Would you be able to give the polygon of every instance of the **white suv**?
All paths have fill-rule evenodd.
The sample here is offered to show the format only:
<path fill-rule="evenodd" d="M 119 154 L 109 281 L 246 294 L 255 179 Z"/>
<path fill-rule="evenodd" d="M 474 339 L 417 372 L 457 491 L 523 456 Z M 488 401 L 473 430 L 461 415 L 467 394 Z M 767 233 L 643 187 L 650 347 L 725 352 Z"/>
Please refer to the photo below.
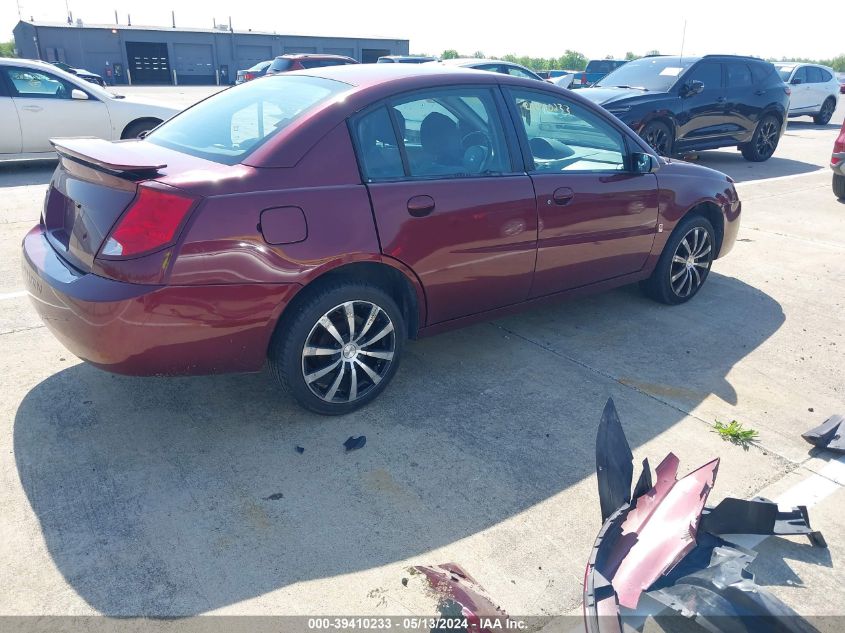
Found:
<path fill-rule="evenodd" d="M 807 115 L 813 117 L 815 123 L 819 125 L 826 125 L 830 120 L 833 113 L 836 109 L 840 86 L 832 69 L 821 65 L 796 62 L 779 62 L 775 65 L 783 81 L 791 86 L 791 94 L 789 112 L 790 117 Z"/>
<path fill-rule="evenodd" d="M 8 58 L 0 58 L 0 161 L 47 157 L 55 155 L 49 139 L 61 137 L 91 136 L 109 140 L 137 137 L 178 113 L 180 109 L 171 106 L 121 97 L 43 61 Z"/>

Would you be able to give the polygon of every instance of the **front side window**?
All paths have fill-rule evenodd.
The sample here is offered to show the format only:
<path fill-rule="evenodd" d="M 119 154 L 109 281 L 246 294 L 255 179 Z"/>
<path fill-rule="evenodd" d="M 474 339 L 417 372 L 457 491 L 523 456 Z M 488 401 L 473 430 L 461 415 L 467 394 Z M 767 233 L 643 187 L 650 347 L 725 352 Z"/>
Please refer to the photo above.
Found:
<path fill-rule="evenodd" d="M 592 172 L 625 171 L 625 144 L 622 134 L 599 116 L 579 105 L 557 97 L 529 91 L 509 90 L 524 128 L 536 172 L 586 171 Z"/>
<path fill-rule="evenodd" d="M 53 75 L 37 70 L 25 68 L 7 67 L 1 69 L 6 74 L 13 89 L 14 96 L 25 98 L 71 99 L 72 90 L 76 89 L 76 86 Z"/>
<path fill-rule="evenodd" d="M 792 84 L 806 84 L 808 80 L 807 73 L 807 67 L 800 67 L 795 73 L 792 79 Z"/>
<path fill-rule="evenodd" d="M 685 78 L 688 81 L 698 81 L 702 82 L 704 86 L 704 90 L 709 90 L 720 89 L 722 84 L 722 71 L 721 64 L 713 62 L 703 62 L 694 67 Z"/>
<path fill-rule="evenodd" d="M 223 91 L 203 101 L 158 127 L 146 137 L 148 141 L 178 151 L 225 164 L 235 164 L 270 138 L 320 104 L 350 88 L 349 84 L 321 78 L 291 75 L 280 75 L 244 84 L 236 89 Z"/>
<path fill-rule="evenodd" d="M 751 72 L 747 64 L 743 63 L 734 63 L 727 63 L 728 87 L 732 88 L 747 87 L 752 85 L 752 77 Z"/>

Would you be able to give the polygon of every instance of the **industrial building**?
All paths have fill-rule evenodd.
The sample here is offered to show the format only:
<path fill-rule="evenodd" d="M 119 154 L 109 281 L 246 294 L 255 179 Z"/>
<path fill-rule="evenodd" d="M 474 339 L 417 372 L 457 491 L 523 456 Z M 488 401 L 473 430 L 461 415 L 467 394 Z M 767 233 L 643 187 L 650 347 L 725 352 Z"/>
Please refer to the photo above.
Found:
<path fill-rule="evenodd" d="M 328 53 L 348 56 L 364 63 L 374 62 L 382 55 L 408 55 L 410 41 L 397 39 L 288 35 L 266 32 L 232 30 L 229 24 L 217 25 L 211 29 L 95 24 L 87 24 L 78 19 L 75 24 L 61 24 L 32 21 L 20 21 L 13 31 L 19 57 L 62 62 L 100 74 L 110 84 L 193 85 L 234 83 L 238 69 L 246 69 L 259 62 L 289 53 Z"/>

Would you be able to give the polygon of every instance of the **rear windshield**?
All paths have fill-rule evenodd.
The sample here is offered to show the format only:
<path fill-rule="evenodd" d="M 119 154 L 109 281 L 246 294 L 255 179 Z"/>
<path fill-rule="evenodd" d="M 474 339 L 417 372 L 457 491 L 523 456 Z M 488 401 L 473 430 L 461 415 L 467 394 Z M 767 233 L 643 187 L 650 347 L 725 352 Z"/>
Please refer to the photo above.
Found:
<path fill-rule="evenodd" d="M 150 142 L 194 156 L 229 165 L 236 164 L 269 139 L 319 104 L 350 88 L 349 84 L 321 78 L 286 74 L 264 78 L 260 81 L 248 82 L 221 92 L 201 102 L 157 128 L 145 138 Z"/>
<path fill-rule="evenodd" d="M 591 60 L 587 66 L 585 72 L 590 73 L 608 73 L 619 67 L 623 63 L 612 60 Z"/>
<path fill-rule="evenodd" d="M 292 62 L 290 59 L 280 58 L 276 58 L 272 63 L 269 70 L 276 72 L 286 71 L 292 66 Z"/>
<path fill-rule="evenodd" d="M 601 87 L 614 87 L 637 88 L 642 90 L 663 92 L 668 91 L 684 71 L 696 62 L 698 58 L 658 57 L 644 58 L 626 63 L 606 76 L 594 85 Z"/>

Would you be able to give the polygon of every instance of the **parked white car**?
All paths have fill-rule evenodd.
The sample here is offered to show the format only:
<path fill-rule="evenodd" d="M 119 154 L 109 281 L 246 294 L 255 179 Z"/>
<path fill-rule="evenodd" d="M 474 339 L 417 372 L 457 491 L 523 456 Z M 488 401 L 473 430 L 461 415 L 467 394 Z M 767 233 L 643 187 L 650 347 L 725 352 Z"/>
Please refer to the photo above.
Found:
<path fill-rule="evenodd" d="M 816 124 L 825 125 L 829 122 L 836 108 L 840 89 L 840 84 L 831 68 L 815 64 L 795 62 L 777 62 L 775 65 L 783 81 L 790 85 L 791 91 L 789 113 L 790 117 L 807 115 L 812 116 Z"/>
<path fill-rule="evenodd" d="M 50 156 L 54 151 L 48 139 L 62 137 L 91 136 L 111 140 L 137 137 L 178 113 L 180 109 L 166 105 L 117 95 L 45 62 L 10 58 L 0 58 L 0 160 L 15 160 Z"/>

